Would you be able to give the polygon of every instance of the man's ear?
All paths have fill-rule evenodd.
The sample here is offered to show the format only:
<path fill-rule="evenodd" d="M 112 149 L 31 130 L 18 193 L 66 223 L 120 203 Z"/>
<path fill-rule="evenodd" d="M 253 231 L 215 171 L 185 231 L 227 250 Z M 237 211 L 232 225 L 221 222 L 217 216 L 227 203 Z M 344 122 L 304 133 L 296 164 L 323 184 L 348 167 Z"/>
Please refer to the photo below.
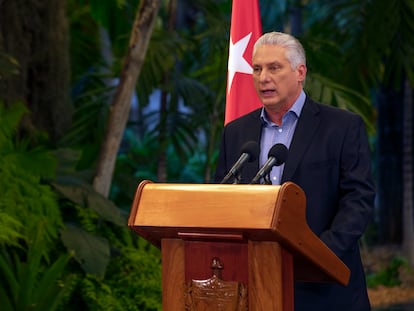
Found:
<path fill-rule="evenodd" d="M 305 64 L 299 64 L 297 68 L 298 77 L 298 81 L 303 82 L 305 80 L 307 71 L 307 68 Z"/>

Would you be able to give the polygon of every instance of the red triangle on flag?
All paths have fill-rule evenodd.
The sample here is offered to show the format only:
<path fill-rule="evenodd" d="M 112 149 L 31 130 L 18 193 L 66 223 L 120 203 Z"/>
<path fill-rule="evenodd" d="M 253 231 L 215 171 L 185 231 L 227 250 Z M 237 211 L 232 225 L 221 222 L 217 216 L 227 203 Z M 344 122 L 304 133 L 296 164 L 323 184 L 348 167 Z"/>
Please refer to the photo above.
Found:
<path fill-rule="evenodd" d="M 253 84 L 251 63 L 253 47 L 256 40 L 261 36 L 262 32 L 260 13 L 258 0 L 233 0 L 230 35 L 230 42 L 228 66 L 227 94 L 226 101 L 225 124 L 249 112 L 262 106 Z"/>

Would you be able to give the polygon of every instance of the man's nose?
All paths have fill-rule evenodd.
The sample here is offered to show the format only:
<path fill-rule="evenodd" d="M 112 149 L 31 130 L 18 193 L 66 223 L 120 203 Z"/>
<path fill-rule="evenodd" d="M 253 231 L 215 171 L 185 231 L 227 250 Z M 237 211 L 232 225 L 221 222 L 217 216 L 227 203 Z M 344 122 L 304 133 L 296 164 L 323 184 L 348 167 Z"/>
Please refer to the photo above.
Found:
<path fill-rule="evenodd" d="M 259 81 L 261 82 L 265 82 L 269 80 L 269 72 L 265 69 L 263 69 L 260 73 L 259 77 Z"/>

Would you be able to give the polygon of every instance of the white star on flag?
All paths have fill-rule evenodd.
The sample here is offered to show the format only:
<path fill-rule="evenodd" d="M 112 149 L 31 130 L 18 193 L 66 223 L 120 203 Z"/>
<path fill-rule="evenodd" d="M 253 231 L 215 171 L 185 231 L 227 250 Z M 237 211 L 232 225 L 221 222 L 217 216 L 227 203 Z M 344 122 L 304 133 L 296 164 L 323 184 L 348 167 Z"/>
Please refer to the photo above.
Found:
<path fill-rule="evenodd" d="M 234 44 L 232 38 L 229 50 L 228 72 L 227 93 L 231 92 L 230 91 L 231 87 L 234 76 L 236 72 L 250 74 L 252 74 L 252 68 L 243 56 L 251 37 L 252 33 L 251 32 Z"/>

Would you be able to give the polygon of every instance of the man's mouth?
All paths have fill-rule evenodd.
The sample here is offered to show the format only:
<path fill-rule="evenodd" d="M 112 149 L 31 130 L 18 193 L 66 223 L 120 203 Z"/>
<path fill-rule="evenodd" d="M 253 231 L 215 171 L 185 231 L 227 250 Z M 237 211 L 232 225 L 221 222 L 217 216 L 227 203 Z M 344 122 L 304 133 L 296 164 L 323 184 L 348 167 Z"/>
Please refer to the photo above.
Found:
<path fill-rule="evenodd" d="M 276 91 L 274 90 L 276 89 L 264 89 L 259 92 L 264 96 L 269 96 L 274 95 Z"/>

